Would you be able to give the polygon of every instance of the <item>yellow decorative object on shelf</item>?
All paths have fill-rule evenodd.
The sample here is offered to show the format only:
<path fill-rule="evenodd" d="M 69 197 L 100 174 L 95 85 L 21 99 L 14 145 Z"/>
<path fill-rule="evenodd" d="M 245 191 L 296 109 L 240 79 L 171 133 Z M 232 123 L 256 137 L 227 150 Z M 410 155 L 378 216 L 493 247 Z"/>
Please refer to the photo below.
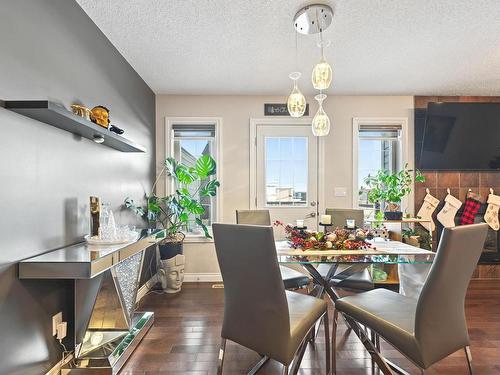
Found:
<path fill-rule="evenodd" d="M 91 121 L 107 129 L 109 125 L 110 122 L 109 117 L 109 110 L 105 107 L 100 105 L 93 108 L 92 107 L 91 114 Z"/>
<path fill-rule="evenodd" d="M 73 113 L 77 115 L 90 121 L 91 119 L 91 110 L 88 108 L 82 105 L 74 104 L 72 104 L 71 107 Z"/>

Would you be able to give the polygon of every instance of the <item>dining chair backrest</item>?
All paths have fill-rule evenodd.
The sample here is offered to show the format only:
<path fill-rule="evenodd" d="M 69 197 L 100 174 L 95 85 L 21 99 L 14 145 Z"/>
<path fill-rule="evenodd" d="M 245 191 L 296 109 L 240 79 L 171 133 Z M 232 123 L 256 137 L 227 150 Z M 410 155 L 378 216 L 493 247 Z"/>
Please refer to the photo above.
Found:
<path fill-rule="evenodd" d="M 236 210 L 236 221 L 238 224 L 261 225 L 267 225 L 267 226 L 271 225 L 270 213 L 269 210 Z"/>
<path fill-rule="evenodd" d="M 360 209 L 344 209 L 330 208 L 326 208 L 325 213 L 331 216 L 332 220 L 332 227 L 338 227 L 343 228 L 346 224 L 346 219 L 354 219 L 357 227 L 363 227 L 364 223 L 364 210 Z"/>
<path fill-rule="evenodd" d="M 469 282 L 482 252 L 488 229 L 488 224 L 481 223 L 444 229 L 432 267 L 418 299 L 415 320 L 415 335 L 422 354 L 423 361 L 430 364 L 439 360 L 461 348 L 469 345 L 469 340 L 464 308 L 465 298 Z"/>
<path fill-rule="evenodd" d="M 272 352 L 272 348 L 286 343 L 290 333 L 289 311 L 284 286 L 279 268 L 272 227 L 268 226 L 239 225 L 231 224 L 213 224 L 215 248 L 224 284 L 224 292 L 225 298 L 223 323 L 221 336 L 254 350 L 262 352 Z"/>

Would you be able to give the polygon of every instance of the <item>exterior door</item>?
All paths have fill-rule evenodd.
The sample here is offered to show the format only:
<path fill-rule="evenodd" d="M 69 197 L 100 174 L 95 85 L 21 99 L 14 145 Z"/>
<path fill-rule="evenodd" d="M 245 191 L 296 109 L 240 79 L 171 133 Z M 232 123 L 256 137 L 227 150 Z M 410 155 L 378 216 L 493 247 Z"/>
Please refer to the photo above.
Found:
<path fill-rule="evenodd" d="M 256 188 L 255 205 L 257 209 L 269 209 L 273 221 L 278 220 L 295 225 L 296 220 L 303 220 L 308 229 L 317 230 L 318 206 L 317 198 L 318 192 L 318 139 L 312 134 L 310 125 L 260 125 L 256 124 L 255 152 L 256 160 L 255 164 Z"/>

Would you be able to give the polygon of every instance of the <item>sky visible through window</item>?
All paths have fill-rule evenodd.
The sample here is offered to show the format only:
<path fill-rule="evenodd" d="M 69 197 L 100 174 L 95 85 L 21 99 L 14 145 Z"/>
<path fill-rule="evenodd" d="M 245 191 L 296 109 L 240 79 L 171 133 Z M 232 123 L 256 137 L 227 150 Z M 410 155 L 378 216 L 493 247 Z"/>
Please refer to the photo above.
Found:
<path fill-rule="evenodd" d="M 377 171 L 381 169 L 382 165 L 382 161 L 381 157 L 382 151 L 382 142 L 379 140 L 365 140 L 361 139 L 359 143 L 358 176 L 358 186 L 363 188 L 364 184 L 364 179 L 369 175 L 375 175 Z"/>
<path fill-rule="evenodd" d="M 265 137 L 265 172 L 266 204 L 272 206 L 304 206 L 307 202 L 308 162 L 307 137 Z"/>

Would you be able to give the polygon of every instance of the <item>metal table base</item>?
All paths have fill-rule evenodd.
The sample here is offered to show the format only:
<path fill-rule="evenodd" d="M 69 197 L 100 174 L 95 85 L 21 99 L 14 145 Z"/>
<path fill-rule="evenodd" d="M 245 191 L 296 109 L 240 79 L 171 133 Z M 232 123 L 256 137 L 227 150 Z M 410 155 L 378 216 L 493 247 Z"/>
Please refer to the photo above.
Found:
<path fill-rule="evenodd" d="M 310 275 L 319 286 L 316 292 L 315 297 L 322 298 L 326 292 L 334 305 L 336 300 L 340 297 L 329 283 L 335 274 L 336 278 L 346 278 L 353 274 L 361 271 L 370 265 L 369 263 L 357 263 L 337 274 L 335 273 L 338 267 L 338 263 L 332 263 L 325 277 L 324 278 L 312 264 L 306 263 L 301 265 Z M 351 329 L 358 337 L 370 355 L 372 359 L 379 367 L 383 374 L 388 375 L 393 375 L 393 370 L 398 373 L 406 375 L 408 373 L 393 363 L 385 359 L 379 352 L 380 347 L 378 342 L 379 337 L 371 339 L 364 328 L 357 322 L 348 315 L 341 313 L 346 323 L 347 327 Z M 334 346 L 331 350 L 337 350 Z M 335 315 L 338 314 L 336 310 Z"/>

